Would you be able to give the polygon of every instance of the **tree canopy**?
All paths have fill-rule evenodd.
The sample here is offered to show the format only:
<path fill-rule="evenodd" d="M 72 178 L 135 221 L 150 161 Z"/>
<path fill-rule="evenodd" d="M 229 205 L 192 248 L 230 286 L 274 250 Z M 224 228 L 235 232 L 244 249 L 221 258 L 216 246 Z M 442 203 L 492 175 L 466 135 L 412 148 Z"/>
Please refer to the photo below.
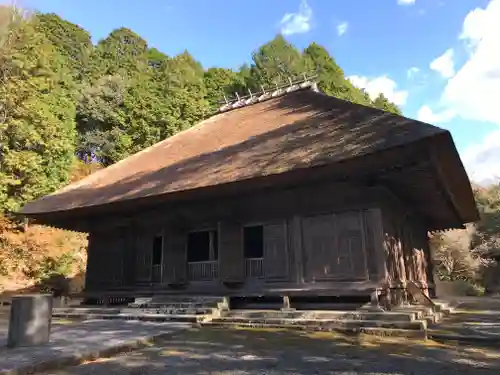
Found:
<path fill-rule="evenodd" d="M 0 49 L 0 210 L 17 210 L 22 203 L 53 191 L 68 180 L 68 172 L 74 160 L 76 135 L 75 121 L 76 111 L 72 93 L 75 87 L 64 58 L 57 50 L 44 33 L 39 30 L 37 22 L 25 17 L 15 9 L 4 7 L 0 9 L 7 23 L 3 30 L 2 43 Z"/>
<path fill-rule="evenodd" d="M 316 73 L 319 86 L 326 94 L 399 114 L 399 109 L 382 96 L 372 101 L 364 91 L 354 87 L 325 48 L 313 42 L 302 52 L 280 35 L 258 48 L 251 54 L 252 62 L 234 70 L 220 67 L 205 68 L 187 51 L 171 57 L 148 45 L 147 41 L 130 29 L 123 27 L 115 30 L 94 45 L 89 32 L 55 14 L 34 14 L 28 17 L 11 7 L 2 7 L 0 14 L 2 18 L 0 33 L 0 68 L 2 76 L 0 107 L 0 211 L 14 211 L 24 203 L 54 190 L 67 182 L 75 157 L 84 161 L 109 165 L 195 124 L 214 113 L 226 98 L 261 91 L 261 85 L 267 87 L 285 83 L 306 73 Z"/>

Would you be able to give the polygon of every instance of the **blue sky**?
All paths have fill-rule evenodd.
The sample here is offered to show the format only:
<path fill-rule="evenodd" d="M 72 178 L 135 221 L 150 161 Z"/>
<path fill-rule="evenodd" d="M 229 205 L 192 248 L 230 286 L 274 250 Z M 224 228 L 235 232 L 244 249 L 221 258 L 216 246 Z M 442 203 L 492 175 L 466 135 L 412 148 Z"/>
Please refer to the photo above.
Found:
<path fill-rule="evenodd" d="M 54 12 L 90 31 L 95 41 L 105 37 L 112 29 L 124 26 L 132 29 L 148 41 L 151 46 L 171 55 L 187 49 L 206 67 L 219 66 L 235 68 L 249 60 L 251 51 L 272 38 L 280 31 L 297 47 L 302 48 L 315 41 L 325 46 L 356 85 L 365 87 L 373 96 L 381 92 L 401 106 L 405 115 L 450 129 L 471 178 L 479 182 L 500 175 L 500 47 L 500 0 L 258 0 L 246 1 L 224 0 L 84 0 L 23 0 L 21 5 L 47 12 Z"/>

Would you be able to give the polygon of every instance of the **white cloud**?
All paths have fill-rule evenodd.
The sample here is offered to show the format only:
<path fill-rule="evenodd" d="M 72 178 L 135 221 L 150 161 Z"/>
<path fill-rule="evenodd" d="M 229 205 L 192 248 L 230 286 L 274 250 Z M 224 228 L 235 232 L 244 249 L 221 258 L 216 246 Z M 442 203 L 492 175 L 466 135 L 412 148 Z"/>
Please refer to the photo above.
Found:
<path fill-rule="evenodd" d="M 466 119 L 490 122 L 500 125 L 500 107 L 499 103 L 500 93 L 500 21 L 500 0 L 491 0 L 486 9 L 475 9 L 468 14 L 465 19 L 460 39 L 464 41 L 469 49 L 470 53 L 468 61 L 464 64 L 454 77 L 448 81 L 442 96 L 442 104 L 455 109 L 458 115 Z"/>
<path fill-rule="evenodd" d="M 451 109 L 448 109 L 441 112 L 434 112 L 429 106 L 425 105 L 419 109 L 417 115 L 417 119 L 424 122 L 431 124 L 435 124 L 447 122 L 452 120 L 456 115 L 455 111 Z"/>
<path fill-rule="evenodd" d="M 410 67 L 407 71 L 407 78 L 411 79 L 412 78 L 421 71 L 420 70 L 418 67 Z"/>
<path fill-rule="evenodd" d="M 462 152 L 461 157 L 470 179 L 480 184 L 487 184 L 493 182 L 497 182 L 500 177 L 500 130 L 492 132 L 485 137 L 481 143 L 475 144 L 468 147 Z"/>
<path fill-rule="evenodd" d="M 477 8 L 472 11 L 468 13 L 463 23 L 462 30 L 459 38 L 463 40 L 468 41 L 474 46 L 481 40 L 484 34 L 486 25 L 482 22 L 491 15 L 484 9 L 480 8 Z"/>
<path fill-rule="evenodd" d="M 430 64 L 430 68 L 435 71 L 436 71 L 446 78 L 451 78 L 455 74 L 454 53 L 453 49 L 449 49 L 440 56 L 434 60 Z"/>
<path fill-rule="evenodd" d="M 300 33 L 305 33 L 311 30 L 311 22 L 313 13 L 311 8 L 308 4 L 306 0 L 302 0 L 299 7 L 299 11 L 295 13 L 286 13 L 283 17 L 280 23 L 281 27 L 281 33 L 284 35 L 290 35 Z"/>
<path fill-rule="evenodd" d="M 448 81 L 444 89 L 438 107 L 448 114 L 453 114 L 467 120 L 492 123 L 500 126 L 500 107 L 498 99 L 500 95 L 500 22 L 500 0 L 491 0 L 485 8 L 477 8 L 468 13 L 464 20 L 459 39 L 468 53 L 468 59 Z M 480 142 L 469 146 L 461 154 L 462 158 L 471 179 L 477 182 L 493 181 L 500 176 L 500 130 L 495 130 L 489 134 Z M 423 111 L 424 116 L 431 114 L 439 118 L 441 114 Z"/>
<path fill-rule="evenodd" d="M 398 5 L 408 6 L 409 5 L 413 5 L 415 4 L 415 0 L 397 0 Z"/>
<path fill-rule="evenodd" d="M 337 33 L 340 37 L 341 36 L 347 31 L 349 25 L 348 22 L 342 22 L 337 25 Z"/>
<path fill-rule="evenodd" d="M 353 75 L 353 76 L 346 77 L 356 86 L 365 89 L 372 99 L 375 99 L 381 93 L 391 101 L 397 105 L 403 105 L 406 103 L 408 96 L 408 91 L 402 90 L 397 90 L 397 83 L 391 79 L 387 76 L 381 76 L 373 78 Z"/>

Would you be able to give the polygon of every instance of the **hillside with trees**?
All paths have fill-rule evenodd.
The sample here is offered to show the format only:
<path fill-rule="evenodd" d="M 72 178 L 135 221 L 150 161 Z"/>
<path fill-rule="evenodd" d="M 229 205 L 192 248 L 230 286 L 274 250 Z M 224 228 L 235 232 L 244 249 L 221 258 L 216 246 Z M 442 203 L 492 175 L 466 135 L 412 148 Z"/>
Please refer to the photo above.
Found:
<path fill-rule="evenodd" d="M 249 90 L 259 92 L 261 87 L 284 83 L 307 72 L 316 74 L 318 86 L 324 93 L 353 102 L 400 114 L 401 110 L 382 95 L 373 101 L 366 92 L 354 86 L 345 76 L 344 72 L 325 48 L 315 43 L 300 51 L 280 35 L 251 53 L 251 64 L 244 64 L 238 69 L 204 67 L 187 50 L 175 56 L 169 56 L 150 46 L 140 35 L 125 27 L 117 29 L 94 45 L 89 32 L 53 14 L 27 14 L 11 7 L 0 6 L 0 276 L 0 289 L 9 280 L 17 279 L 16 285 L 33 283 L 56 273 L 70 275 L 83 270 L 85 259 L 85 235 L 17 223 L 10 214 L 26 203 L 87 175 L 97 168 L 107 166 L 191 126 L 215 113 L 224 96 L 247 95 Z M 483 228 L 477 238 L 480 244 L 493 240 L 496 235 Z M 496 211 L 499 204 L 488 201 L 485 205 Z"/>

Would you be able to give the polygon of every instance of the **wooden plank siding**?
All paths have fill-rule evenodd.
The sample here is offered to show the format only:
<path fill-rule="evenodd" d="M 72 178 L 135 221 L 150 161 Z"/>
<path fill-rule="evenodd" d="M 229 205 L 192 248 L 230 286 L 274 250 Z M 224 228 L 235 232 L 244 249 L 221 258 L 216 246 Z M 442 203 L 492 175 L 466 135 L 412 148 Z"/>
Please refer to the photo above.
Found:
<path fill-rule="evenodd" d="M 136 253 L 136 266 L 135 281 L 138 283 L 151 283 L 152 269 L 151 267 L 152 263 L 152 251 L 153 235 L 150 231 L 145 231 L 137 234 L 135 239 Z"/>
<path fill-rule="evenodd" d="M 163 268 L 164 270 L 163 281 L 168 284 L 184 284 L 187 280 L 187 240 L 186 238 L 187 232 L 181 228 L 175 227 L 165 228 L 164 235 L 164 247 Z"/>
<path fill-rule="evenodd" d="M 401 233 L 400 217 L 392 211 L 392 197 L 382 187 L 324 181 L 320 183 L 292 187 L 285 190 L 271 189 L 242 196 L 226 197 L 211 201 L 191 202 L 178 207 L 162 206 L 147 212 L 137 212 L 128 226 L 110 227 L 104 232 L 93 232 L 89 238 L 88 288 L 105 288 L 114 285 L 106 280 L 108 270 L 102 265 L 112 263 L 95 261 L 97 252 L 101 258 L 117 251 L 123 252 L 123 285 L 151 285 L 153 239 L 160 229 L 163 236 L 163 276 L 161 290 L 175 290 L 170 287 L 181 283 L 184 291 L 202 290 L 207 293 L 236 293 L 234 287 L 228 288 L 231 283 L 240 284 L 242 293 L 263 293 L 270 288 L 299 290 L 304 285 L 310 294 L 321 285 L 323 295 L 328 292 L 329 287 L 339 293 L 359 292 L 366 289 L 382 287 L 388 283 L 403 281 L 408 277 L 422 279 L 429 267 L 427 239 L 422 236 L 425 227 L 424 223 L 408 235 Z M 190 283 L 187 273 L 187 232 L 217 227 L 218 233 L 218 279 Z M 243 244 L 243 226 L 261 222 L 264 233 L 264 279 L 250 283 L 245 276 L 245 262 Z M 423 249 L 422 254 L 403 252 L 414 244 Z M 115 245 L 104 245 L 104 238 L 112 239 Z M 111 247 L 117 250 L 106 251 Z"/>
<path fill-rule="evenodd" d="M 218 226 L 219 232 L 219 277 L 224 282 L 243 282 L 245 279 L 245 261 L 243 252 L 242 231 L 242 225 L 236 221 L 221 221 Z"/>
<path fill-rule="evenodd" d="M 368 232 L 364 229 L 364 221 L 372 219 L 369 216 L 365 218 L 366 211 L 349 211 L 341 213 L 303 218 L 302 222 L 305 258 L 306 281 L 329 280 L 349 281 L 360 280 L 368 280 L 370 277 L 367 262 L 368 252 L 374 249 L 367 246 L 367 241 L 373 242 L 374 238 L 367 239 Z"/>
<path fill-rule="evenodd" d="M 268 281 L 279 280 L 287 280 L 289 277 L 290 261 L 288 253 L 288 240 L 287 225 L 285 221 L 283 221 L 264 225 L 264 268 L 265 276 Z"/>

